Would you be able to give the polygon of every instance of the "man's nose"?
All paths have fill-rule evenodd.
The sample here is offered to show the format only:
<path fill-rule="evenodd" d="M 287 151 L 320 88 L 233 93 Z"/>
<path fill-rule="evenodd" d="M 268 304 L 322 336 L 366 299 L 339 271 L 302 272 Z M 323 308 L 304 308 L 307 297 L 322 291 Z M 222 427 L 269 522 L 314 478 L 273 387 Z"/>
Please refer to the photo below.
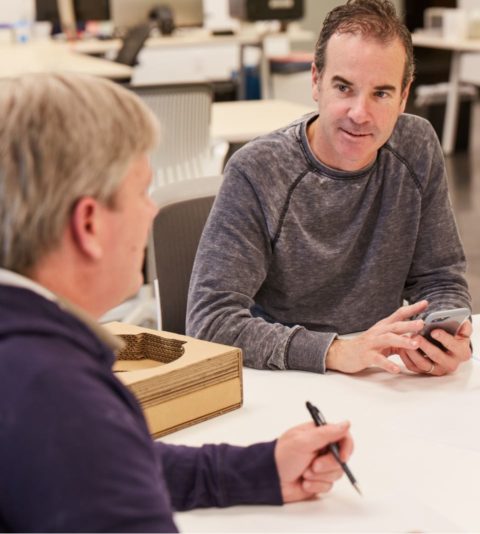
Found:
<path fill-rule="evenodd" d="M 369 121 L 370 117 L 370 113 L 369 104 L 366 97 L 358 96 L 352 103 L 348 114 L 350 119 L 357 124 L 362 124 Z"/>

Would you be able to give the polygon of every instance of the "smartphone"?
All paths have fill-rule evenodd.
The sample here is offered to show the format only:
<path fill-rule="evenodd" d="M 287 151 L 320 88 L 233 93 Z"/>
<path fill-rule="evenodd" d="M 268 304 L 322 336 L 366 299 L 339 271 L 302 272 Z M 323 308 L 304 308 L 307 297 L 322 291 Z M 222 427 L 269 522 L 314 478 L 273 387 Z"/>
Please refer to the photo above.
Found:
<path fill-rule="evenodd" d="M 430 333 L 436 329 L 442 329 L 454 336 L 457 333 L 464 321 L 468 319 L 471 313 L 469 309 L 465 308 L 454 308 L 456 309 L 441 310 L 435 311 L 428 314 L 425 319 L 425 323 L 421 335 L 427 338 L 430 342 L 443 349 L 445 348 L 440 342 L 431 338 Z"/>

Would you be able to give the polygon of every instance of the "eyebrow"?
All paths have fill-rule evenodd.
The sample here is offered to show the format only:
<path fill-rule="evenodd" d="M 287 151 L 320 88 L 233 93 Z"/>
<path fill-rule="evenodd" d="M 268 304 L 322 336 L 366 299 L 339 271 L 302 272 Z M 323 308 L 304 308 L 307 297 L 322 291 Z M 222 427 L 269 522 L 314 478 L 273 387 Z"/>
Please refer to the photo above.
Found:
<path fill-rule="evenodd" d="M 336 75 L 332 77 L 332 83 L 341 83 L 350 87 L 354 85 L 353 83 L 340 76 Z M 394 92 L 398 89 L 395 86 L 387 84 L 376 86 L 373 88 L 377 91 L 387 91 Z"/>

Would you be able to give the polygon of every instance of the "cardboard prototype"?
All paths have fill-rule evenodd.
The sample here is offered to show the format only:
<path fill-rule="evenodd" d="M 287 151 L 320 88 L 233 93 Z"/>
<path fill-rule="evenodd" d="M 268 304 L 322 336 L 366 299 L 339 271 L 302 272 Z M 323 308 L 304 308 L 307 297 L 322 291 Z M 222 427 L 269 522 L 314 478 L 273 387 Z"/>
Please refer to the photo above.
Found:
<path fill-rule="evenodd" d="M 127 352 L 117 360 L 113 368 L 116 375 L 136 396 L 144 412 L 150 432 L 156 438 L 240 407 L 243 402 L 242 363 L 242 353 L 238 348 L 200 340 L 168 332 L 152 330 L 123 323 L 114 322 L 104 325 L 114 335 L 126 336 L 129 342 Z"/>

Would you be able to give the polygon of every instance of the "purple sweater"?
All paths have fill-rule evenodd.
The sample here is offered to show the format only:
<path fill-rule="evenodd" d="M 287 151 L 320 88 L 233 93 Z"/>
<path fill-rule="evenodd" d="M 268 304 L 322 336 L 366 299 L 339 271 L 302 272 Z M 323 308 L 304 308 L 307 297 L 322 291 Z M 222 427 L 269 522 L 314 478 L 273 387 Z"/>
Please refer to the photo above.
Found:
<path fill-rule="evenodd" d="M 56 304 L 26 289 L 0 285 L 0 531 L 112 531 L 171 532 L 177 530 L 172 517 L 172 510 L 249 503 L 281 504 L 282 500 L 273 453 L 274 443 L 257 444 L 247 448 L 224 445 L 206 445 L 200 448 L 167 445 L 152 441 L 137 401 L 112 373 L 113 353 L 86 325 Z"/>

